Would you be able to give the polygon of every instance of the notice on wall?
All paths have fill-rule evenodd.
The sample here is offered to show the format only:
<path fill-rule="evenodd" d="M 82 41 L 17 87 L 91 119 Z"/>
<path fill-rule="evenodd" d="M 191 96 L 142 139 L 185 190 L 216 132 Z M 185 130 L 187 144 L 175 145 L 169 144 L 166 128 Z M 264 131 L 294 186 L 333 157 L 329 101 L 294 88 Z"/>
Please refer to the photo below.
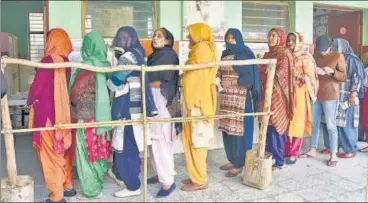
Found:
<path fill-rule="evenodd" d="M 179 44 L 179 61 L 181 65 L 185 64 L 185 63 L 188 59 L 188 55 L 190 51 L 189 46 L 189 41 L 180 41 Z M 216 42 L 217 56 L 218 61 L 219 61 L 222 54 L 222 51 L 225 50 L 225 43 L 223 42 Z"/>
<path fill-rule="evenodd" d="M 115 35 L 117 30 L 123 25 L 128 25 L 133 26 L 133 7 L 108 8 L 101 7 L 103 8 L 88 7 L 88 13 L 87 18 L 90 17 L 91 19 L 92 28 L 101 32 L 102 36 L 107 37 L 111 37 L 111 39 Z"/>
<path fill-rule="evenodd" d="M 187 26 L 196 23 L 203 22 L 207 24 L 212 28 L 213 36 L 216 41 L 224 41 L 224 36 L 226 32 L 226 24 L 224 19 L 225 17 L 224 13 L 225 13 L 225 1 L 183 1 L 183 30 L 183 36 L 185 41 L 187 34 L 188 36 L 187 30 Z"/>

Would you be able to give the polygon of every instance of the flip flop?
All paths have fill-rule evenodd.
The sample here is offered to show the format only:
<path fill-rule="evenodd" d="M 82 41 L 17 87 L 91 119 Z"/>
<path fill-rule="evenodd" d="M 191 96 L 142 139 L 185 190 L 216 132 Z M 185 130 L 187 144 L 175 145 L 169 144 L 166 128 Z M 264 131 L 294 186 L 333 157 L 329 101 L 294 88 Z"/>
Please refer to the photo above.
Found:
<path fill-rule="evenodd" d="M 333 161 L 329 160 L 327 163 L 328 166 L 331 167 L 336 167 L 337 163 L 337 161 Z"/>
<path fill-rule="evenodd" d="M 327 148 L 324 149 L 319 152 L 322 154 L 330 154 L 331 153 L 329 149 Z"/>
<path fill-rule="evenodd" d="M 231 178 L 229 177 L 235 177 L 239 175 L 239 174 L 243 172 L 241 171 L 238 173 L 233 173 L 229 171 L 225 174 L 225 177 Z"/>
<path fill-rule="evenodd" d="M 87 201 L 101 199 L 102 198 L 102 194 L 101 192 L 98 196 L 91 198 L 87 198 L 84 194 L 80 193 L 81 194 L 77 195 L 77 199 L 83 201 Z"/>
<path fill-rule="evenodd" d="M 231 169 L 233 168 L 231 167 L 233 167 L 231 163 L 227 163 L 229 164 L 221 165 L 223 166 L 219 167 L 220 170 L 227 171 Z"/>
<path fill-rule="evenodd" d="M 192 183 L 191 179 L 186 179 L 181 181 L 183 185 L 184 183 L 186 185 L 187 184 L 191 184 Z"/>
<path fill-rule="evenodd" d="M 311 155 L 307 153 L 302 153 L 304 154 L 299 155 L 299 158 L 313 158 L 317 155 Z"/>
<path fill-rule="evenodd" d="M 287 159 L 285 163 L 288 165 L 292 165 L 296 163 L 297 159 L 291 160 L 290 158 L 288 159 Z"/>
<path fill-rule="evenodd" d="M 359 152 L 368 152 L 368 147 L 363 147 L 365 148 L 359 149 Z"/>
<path fill-rule="evenodd" d="M 354 158 L 356 155 L 356 153 L 342 153 L 337 156 L 340 158 L 345 158 L 343 159 Z"/>

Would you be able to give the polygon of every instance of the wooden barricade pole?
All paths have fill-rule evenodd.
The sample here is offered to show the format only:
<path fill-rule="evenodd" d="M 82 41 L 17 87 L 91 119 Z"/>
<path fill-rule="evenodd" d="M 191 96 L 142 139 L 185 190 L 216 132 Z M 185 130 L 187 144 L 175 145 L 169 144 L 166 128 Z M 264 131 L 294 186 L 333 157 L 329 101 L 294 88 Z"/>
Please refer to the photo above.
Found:
<path fill-rule="evenodd" d="M 146 72 L 143 66 L 142 65 L 141 75 L 142 101 L 143 121 L 143 125 L 144 145 L 144 174 L 143 178 L 144 188 L 144 202 L 147 202 L 147 191 L 147 169 L 148 165 L 147 160 L 148 152 L 147 154 L 148 149 L 147 145 L 148 141 L 148 131 L 147 116 L 147 112 L 146 99 L 147 101 L 146 95 L 146 91 L 145 89 L 146 85 L 150 85 L 145 83 L 145 74 Z"/>
<path fill-rule="evenodd" d="M 246 152 L 246 161 L 243 179 L 243 183 L 249 186 L 259 189 L 264 189 L 271 185 L 272 179 L 272 155 L 268 153 L 265 153 L 265 145 L 266 137 L 270 114 L 262 116 L 260 134 L 258 138 L 258 145 L 256 150 L 250 150 Z M 266 87 L 264 97 L 264 102 L 263 111 L 267 112 L 271 112 L 272 93 L 274 82 L 274 78 L 276 66 L 276 61 L 268 65 L 267 72 L 267 76 Z"/>
<path fill-rule="evenodd" d="M 17 176 L 16 158 L 15 154 L 13 133 L 10 131 L 6 132 L 4 137 L 5 139 L 5 144 L 7 165 L 7 169 L 8 179 L 1 179 L 1 202 L 34 202 L 34 181 L 32 177 L 28 176 Z M 2 120 L 2 125 L 5 130 L 12 130 L 12 128 L 9 110 L 8 103 L 7 94 L 1 99 Z"/>
<path fill-rule="evenodd" d="M 9 133 L 5 133 L 4 137 L 5 141 L 5 145 L 7 161 L 8 182 L 9 186 L 13 187 L 16 185 L 17 173 L 14 144 L 14 139 L 13 134 L 8 132 Z M 1 101 L 2 117 L 3 128 L 7 130 L 8 129 L 12 130 L 10 115 L 9 111 L 7 95 L 5 95 Z"/>

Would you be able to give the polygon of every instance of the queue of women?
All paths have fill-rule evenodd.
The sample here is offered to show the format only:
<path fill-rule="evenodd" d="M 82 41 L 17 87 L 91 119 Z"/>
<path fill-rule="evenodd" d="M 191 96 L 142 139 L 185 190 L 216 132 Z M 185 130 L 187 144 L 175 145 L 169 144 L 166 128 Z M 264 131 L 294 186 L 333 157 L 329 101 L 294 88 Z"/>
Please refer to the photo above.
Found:
<path fill-rule="evenodd" d="M 267 65 L 249 65 L 245 66 L 225 66 L 186 71 L 179 78 L 179 72 L 168 70 L 148 73 L 146 91 L 141 90 L 140 71 L 120 71 L 109 74 L 99 73 L 78 69 L 71 75 L 70 68 L 66 67 L 55 69 L 38 69 L 29 92 L 28 105 L 30 109 L 30 127 L 45 127 L 60 124 L 98 122 L 114 120 L 140 119 L 143 113 L 142 102 L 142 93 L 146 95 L 147 116 L 161 118 L 181 117 L 181 112 L 179 86 L 181 86 L 187 116 L 215 116 L 217 103 L 217 93 L 221 96 L 219 114 L 257 112 L 262 111 L 267 72 Z M 322 153 L 330 153 L 327 166 L 336 166 L 338 158 L 353 158 L 357 150 L 359 111 L 359 103 L 355 100 L 363 93 L 363 67 L 346 40 L 321 36 L 316 40 L 314 57 L 304 50 L 303 39 L 301 33 L 291 33 L 287 35 L 282 29 L 274 28 L 268 34 L 269 50 L 263 58 L 277 58 L 271 109 L 274 113 L 271 117 L 267 132 L 267 151 L 272 153 L 274 161 L 273 169 L 278 172 L 285 164 L 295 164 L 297 158 L 316 157 L 320 122 L 324 128 L 324 142 L 326 149 Z M 141 194 L 141 181 L 139 177 L 141 170 L 141 160 L 139 154 L 143 149 L 143 125 L 128 125 L 114 128 L 106 127 L 35 132 L 33 136 L 33 145 L 37 152 L 47 188 L 51 192 L 46 202 L 65 202 L 64 197 L 76 196 L 81 200 L 98 199 L 102 197 L 104 178 L 106 172 L 125 188 L 114 193 L 115 197 L 122 198 Z M 162 184 L 156 197 L 166 197 L 176 189 L 173 145 L 174 137 L 181 134 L 184 150 L 188 179 L 183 180 L 181 190 L 186 191 L 204 190 L 208 188 L 208 180 L 206 160 L 209 145 L 214 136 L 214 120 L 185 122 L 183 126 L 179 123 L 165 123 L 149 124 L 149 148 L 154 175 L 147 180 L 148 184 Z M 179 65 L 179 58 L 173 49 L 174 37 L 166 28 L 160 28 L 155 31 L 152 40 L 153 53 L 147 57 L 134 28 L 125 25 L 118 30 L 112 44 L 119 65 Z M 240 174 L 244 167 L 246 151 L 252 148 L 253 143 L 254 117 L 224 118 L 219 121 L 219 128 L 223 133 L 223 141 L 228 163 L 219 168 L 225 172 L 225 177 L 234 177 Z M 186 64 L 199 64 L 217 61 L 216 48 L 211 29 L 207 24 L 197 23 L 189 26 L 190 53 Z M 48 31 L 45 54 L 40 63 L 67 62 L 73 47 L 67 33 L 63 29 L 57 28 Z M 104 39 L 98 31 L 91 31 L 84 37 L 81 50 L 83 63 L 99 67 L 109 68 L 111 64 L 107 59 L 107 48 Z M 241 32 L 236 29 L 229 29 L 225 35 L 226 49 L 222 54 L 221 60 L 241 60 L 254 59 L 255 55 L 244 43 Z M 72 164 L 75 160 L 81 190 L 79 195 L 73 187 L 72 175 Z M 299 155 L 304 135 L 312 135 L 310 151 Z M 108 170 L 108 160 L 112 152 L 113 166 Z M 344 153 L 337 154 L 339 147 L 343 149 Z M 109 97 L 110 93 L 115 94 L 111 102 Z"/>

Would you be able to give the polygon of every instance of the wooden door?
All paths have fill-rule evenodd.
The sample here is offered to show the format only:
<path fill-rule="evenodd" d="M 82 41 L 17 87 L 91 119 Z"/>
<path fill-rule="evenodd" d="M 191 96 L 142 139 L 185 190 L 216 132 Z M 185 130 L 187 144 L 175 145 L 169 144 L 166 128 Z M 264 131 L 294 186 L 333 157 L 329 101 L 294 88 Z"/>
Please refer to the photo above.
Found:
<path fill-rule="evenodd" d="M 329 16 L 328 21 L 328 31 L 329 35 L 333 38 L 341 38 L 345 39 L 349 42 L 355 53 L 359 56 L 360 56 L 361 52 L 362 41 L 361 36 L 362 36 L 361 32 L 362 32 L 361 28 L 362 20 L 362 15 L 361 11 L 355 11 L 357 12 L 352 12 L 340 15 L 334 16 Z"/>

